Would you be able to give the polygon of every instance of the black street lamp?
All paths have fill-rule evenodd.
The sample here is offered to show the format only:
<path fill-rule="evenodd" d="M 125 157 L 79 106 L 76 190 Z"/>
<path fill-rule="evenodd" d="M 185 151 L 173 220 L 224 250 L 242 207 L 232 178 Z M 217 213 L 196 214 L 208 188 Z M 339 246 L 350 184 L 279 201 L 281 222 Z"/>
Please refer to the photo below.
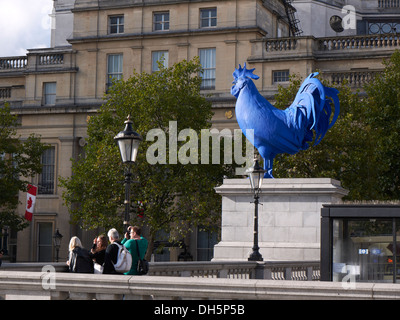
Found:
<path fill-rule="evenodd" d="M 8 255 L 8 238 L 9 234 L 8 231 L 9 227 L 5 226 L 4 229 L 0 230 L 0 231 L 4 231 L 2 233 L 2 237 L 0 237 L 0 251 L 1 251 L 3 255 Z"/>
<path fill-rule="evenodd" d="M 59 250 L 61 245 L 61 241 L 63 237 L 59 232 L 59 230 L 57 229 L 53 237 L 54 247 L 55 245 L 56 251 L 56 262 L 59 262 Z"/>
<path fill-rule="evenodd" d="M 259 164 L 257 159 L 255 159 L 252 167 L 251 167 L 245 171 L 249 176 L 252 192 L 253 190 L 254 196 L 255 209 L 254 218 L 254 232 L 253 249 L 252 247 L 253 252 L 249 255 L 248 261 L 263 261 L 262 256 L 259 251 L 258 240 L 258 215 L 259 193 L 260 193 L 265 171 L 263 169 Z"/>
<path fill-rule="evenodd" d="M 131 173 L 131 169 L 130 165 L 136 161 L 139 146 L 143 139 L 138 133 L 133 130 L 132 125 L 133 122 L 130 119 L 130 115 L 125 122 L 126 125 L 124 130 L 118 133 L 114 138 L 118 145 L 123 163 L 128 165 L 125 171 L 125 199 L 124 203 L 125 205 L 124 228 L 124 232 L 128 231 L 127 230 L 130 217 L 130 195 Z"/>

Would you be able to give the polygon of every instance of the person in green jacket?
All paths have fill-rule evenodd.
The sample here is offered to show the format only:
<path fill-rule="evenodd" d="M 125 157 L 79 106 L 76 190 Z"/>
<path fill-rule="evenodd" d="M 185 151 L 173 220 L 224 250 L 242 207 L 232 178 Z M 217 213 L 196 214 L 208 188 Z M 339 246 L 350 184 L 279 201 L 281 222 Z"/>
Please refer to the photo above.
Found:
<path fill-rule="evenodd" d="M 125 235 L 125 238 L 121 242 L 128 250 L 132 256 L 132 266 L 129 272 L 125 273 L 125 275 L 137 275 L 137 269 L 136 271 L 138 260 L 139 260 L 137 250 L 136 241 L 138 244 L 141 259 L 144 259 L 148 245 L 148 240 L 141 236 L 141 228 L 137 226 L 128 226 L 128 231 Z"/>

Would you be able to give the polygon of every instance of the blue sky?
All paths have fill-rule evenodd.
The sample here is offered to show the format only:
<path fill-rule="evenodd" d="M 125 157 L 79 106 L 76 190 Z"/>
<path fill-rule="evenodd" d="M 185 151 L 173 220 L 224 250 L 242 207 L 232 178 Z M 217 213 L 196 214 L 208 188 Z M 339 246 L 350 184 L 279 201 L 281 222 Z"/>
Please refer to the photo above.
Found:
<path fill-rule="evenodd" d="M 51 21 L 49 15 L 52 11 L 53 4 L 53 0 L 0 0 L 0 57 L 25 55 L 29 49 L 44 47 L 50 47 Z"/>

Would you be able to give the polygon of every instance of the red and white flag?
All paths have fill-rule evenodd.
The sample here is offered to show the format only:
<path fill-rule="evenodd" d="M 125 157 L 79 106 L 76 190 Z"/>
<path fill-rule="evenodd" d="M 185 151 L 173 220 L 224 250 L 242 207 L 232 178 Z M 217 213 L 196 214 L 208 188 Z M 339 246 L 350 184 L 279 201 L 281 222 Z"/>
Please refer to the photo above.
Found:
<path fill-rule="evenodd" d="M 33 214 L 34 210 L 35 203 L 36 201 L 37 187 L 29 184 L 28 186 L 27 201 L 26 206 L 25 219 L 29 220 L 27 221 L 32 221 Z"/>

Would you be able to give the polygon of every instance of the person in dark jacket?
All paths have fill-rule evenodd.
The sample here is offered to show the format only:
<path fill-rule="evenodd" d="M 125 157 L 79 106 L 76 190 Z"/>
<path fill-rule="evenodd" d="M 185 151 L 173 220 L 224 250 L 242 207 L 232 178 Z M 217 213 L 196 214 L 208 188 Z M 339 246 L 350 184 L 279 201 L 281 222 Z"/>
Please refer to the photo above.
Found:
<path fill-rule="evenodd" d="M 75 236 L 71 238 L 69 245 L 69 258 L 67 262 L 70 272 L 83 273 L 94 273 L 93 262 L 89 255 L 89 252 L 83 248 L 80 239 Z"/>
<path fill-rule="evenodd" d="M 116 242 L 120 244 L 118 231 L 114 228 L 108 231 L 108 236 L 110 244 L 108 245 L 106 250 L 105 252 L 105 256 L 103 270 L 103 274 L 122 274 L 115 270 L 114 265 L 117 262 L 118 256 L 119 247 L 118 246 L 114 244 Z"/>
<path fill-rule="evenodd" d="M 103 234 L 104 235 L 100 235 L 93 240 L 93 245 L 91 250 L 89 253 L 90 258 L 93 260 L 94 264 L 94 273 L 103 273 L 103 267 L 105 259 L 105 254 L 108 243 L 108 241 L 107 236 Z"/>

